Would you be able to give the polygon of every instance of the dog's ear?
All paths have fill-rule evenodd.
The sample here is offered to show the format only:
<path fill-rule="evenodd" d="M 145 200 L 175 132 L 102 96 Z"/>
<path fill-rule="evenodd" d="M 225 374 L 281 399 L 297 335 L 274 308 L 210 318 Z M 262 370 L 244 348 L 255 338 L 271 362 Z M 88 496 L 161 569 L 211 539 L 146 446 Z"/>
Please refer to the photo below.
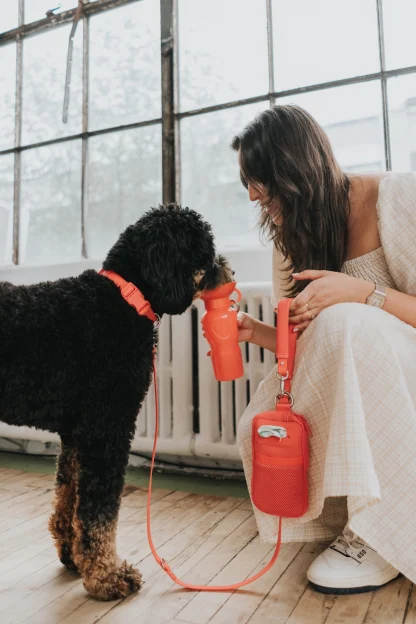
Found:
<path fill-rule="evenodd" d="M 192 303 L 196 289 L 193 270 L 174 242 L 169 239 L 164 241 L 155 242 L 147 247 L 147 261 L 142 268 L 146 282 L 152 286 L 151 303 L 154 310 L 160 314 L 182 314 Z"/>

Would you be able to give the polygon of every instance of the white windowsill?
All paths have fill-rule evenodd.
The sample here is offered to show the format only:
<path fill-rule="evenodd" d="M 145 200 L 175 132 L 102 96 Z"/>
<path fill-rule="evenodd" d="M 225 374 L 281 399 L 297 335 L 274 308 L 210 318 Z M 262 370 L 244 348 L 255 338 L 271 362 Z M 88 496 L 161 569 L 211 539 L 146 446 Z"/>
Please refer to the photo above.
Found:
<path fill-rule="evenodd" d="M 33 266 L 25 265 L 4 267 L 0 268 L 0 281 L 9 281 L 16 285 L 37 283 L 43 281 L 50 281 L 67 277 L 75 276 L 88 269 L 100 269 L 101 261 L 97 259 L 90 259 L 74 262 L 61 264 Z M 251 282 L 271 282 L 271 248 L 259 247 L 260 248 L 226 250 L 223 252 L 230 261 L 235 271 L 236 281 L 240 283 Z"/>

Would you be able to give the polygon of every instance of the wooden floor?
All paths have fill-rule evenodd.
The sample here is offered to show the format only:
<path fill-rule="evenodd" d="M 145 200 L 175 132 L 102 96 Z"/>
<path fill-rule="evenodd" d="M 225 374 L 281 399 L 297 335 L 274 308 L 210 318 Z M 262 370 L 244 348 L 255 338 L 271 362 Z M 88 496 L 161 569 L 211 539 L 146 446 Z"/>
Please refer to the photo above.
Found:
<path fill-rule="evenodd" d="M 378 592 L 346 597 L 325 596 L 308 589 L 305 572 L 309 564 L 325 546 L 318 544 L 285 544 L 274 568 L 252 585 L 236 593 L 194 593 L 176 587 L 153 560 L 147 544 L 145 525 L 146 490 L 130 485 L 125 487 L 118 528 L 118 552 L 141 569 L 145 583 L 140 593 L 121 601 L 104 603 L 88 598 L 78 575 L 66 570 L 57 559 L 47 527 L 53 493 L 53 476 L 0 468 L 0 624 L 28 623 L 33 624 L 90 624 L 98 621 L 103 624 L 160 624 L 164 623 L 259 624 L 275 623 L 280 624 L 416 624 L 416 592 L 410 582 L 402 577 Z M 154 492 L 152 507 L 154 540 L 179 577 L 198 584 L 229 584 L 256 572 L 270 557 L 272 548 L 259 543 L 250 502 L 240 498 L 223 498 L 159 489 Z"/>

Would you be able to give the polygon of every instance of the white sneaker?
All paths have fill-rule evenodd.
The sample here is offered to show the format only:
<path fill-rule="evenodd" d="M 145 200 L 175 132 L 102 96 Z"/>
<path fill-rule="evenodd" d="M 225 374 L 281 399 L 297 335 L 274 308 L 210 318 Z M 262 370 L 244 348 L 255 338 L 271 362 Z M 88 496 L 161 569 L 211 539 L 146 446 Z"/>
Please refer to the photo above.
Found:
<path fill-rule="evenodd" d="M 363 540 L 356 535 L 349 536 L 342 534 L 322 553 L 313 561 L 307 572 L 307 576 L 312 586 L 316 590 L 324 593 L 339 594 L 346 594 L 361 593 L 374 590 L 396 578 L 400 573 L 384 559 Z"/>

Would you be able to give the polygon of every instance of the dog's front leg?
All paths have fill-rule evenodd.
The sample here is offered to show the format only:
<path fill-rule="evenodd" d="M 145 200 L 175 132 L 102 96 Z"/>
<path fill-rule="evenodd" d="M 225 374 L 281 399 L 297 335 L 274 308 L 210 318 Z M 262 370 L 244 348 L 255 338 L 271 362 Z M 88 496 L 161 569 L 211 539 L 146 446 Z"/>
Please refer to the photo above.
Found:
<path fill-rule="evenodd" d="M 77 445 L 77 455 L 79 463 L 79 475 L 76 507 L 73 525 L 74 529 L 74 544 L 73 548 L 74 560 L 83 578 L 84 586 L 91 595 L 102 600 L 111 600 L 120 598 L 139 590 L 141 586 L 141 574 L 126 562 L 119 559 L 116 552 L 116 528 L 120 503 L 132 432 L 122 430 L 121 423 L 117 423 L 118 431 L 114 431 L 115 427 L 108 428 L 108 438 L 103 438 L 102 431 L 95 437 L 89 432 Z M 101 427 L 106 430 L 105 424 L 101 423 Z"/>
<path fill-rule="evenodd" d="M 61 453 L 57 461 L 56 486 L 53 513 L 49 520 L 49 529 L 54 539 L 60 561 L 70 569 L 76 569 L 72 556 L 73 532 L 72 526 L 74 511 L 77 474 L 77 464 L 75 447 L 72 437 L 68 436 L 61 436 Z"/>

